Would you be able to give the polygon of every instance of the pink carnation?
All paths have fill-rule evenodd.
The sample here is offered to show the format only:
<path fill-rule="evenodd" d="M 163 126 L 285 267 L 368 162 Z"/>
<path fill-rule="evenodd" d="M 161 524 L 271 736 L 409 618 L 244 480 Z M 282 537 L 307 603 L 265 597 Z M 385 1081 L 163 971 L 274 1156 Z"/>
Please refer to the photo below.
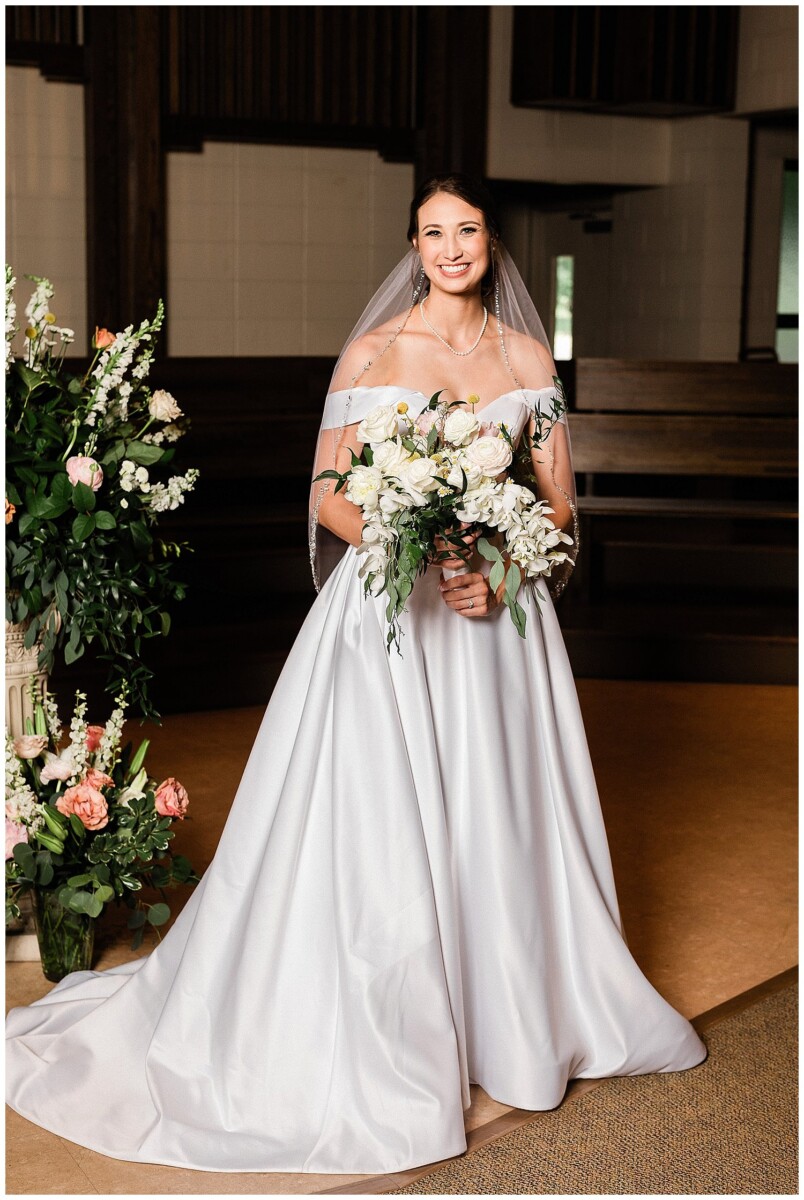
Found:
<path fill-rule="evenodd" d="M 82 782 L 97 790 L 107 786 L 112 786 L 114 782 L 112 777 L 94 768 L 89 768 L 86 773 Z"/>
<path fill-rule="evenodd" d="M 155 808 L 160 815 L 183 819 L 186 813 L 189 803 L 188 793 L 181 783 L 173 777 L 169 777 L 159 785 L 155 793 Z"/>
<path fill-rule="evenodd" d="M 89 753 L 93 753 L 99 747 L 104 731 L 104 727 L 97 725 L 87 725 L 86 749 Z"/>
<path fill-rule="evenodd" d="M 94 830 L 102 829 L 107 825 L 109 820 L 106 800 L 100 791 L 84 782 L 67 789 L 55 802 L 57 808 L 64 816 L 69 816 L 75 813 L 87 829 Z"/>
<path fill-rule="evenodd" d="M 414 425 L 418 433 L 425 435 L 430 431 L 438 416 L 437 410 L 426 410 L 415 418 Z"/>
<path fill-rule="evenodd" d="M 81 482 L 96 492 L 103 484 L 103 472 L 100 466 L 93 458 L 85 456 L 71 456 L 66 463 L 66 470 L 70 483 L 74 486 Z"/>
<path fill-rule="evenodd" d="M 7 861 L 13 857 L 13 849 L 16 844 L 28 842 L 28 833 L 26 828 L 21 824 L 14 822 L 6 816 L 6 850 L 5 857 Z"/>

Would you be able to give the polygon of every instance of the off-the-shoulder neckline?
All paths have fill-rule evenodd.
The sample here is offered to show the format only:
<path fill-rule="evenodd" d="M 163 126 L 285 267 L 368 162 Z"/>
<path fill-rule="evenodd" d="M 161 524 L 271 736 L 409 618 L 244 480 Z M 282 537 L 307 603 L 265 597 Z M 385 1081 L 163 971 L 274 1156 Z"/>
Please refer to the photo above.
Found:
<path fill-rule="evenodd" d="M 429 397 L 424 393 L 415 389 L 405 387 L 401 385 L 384 384 L 370 385 L 358 385 L 351 388 L 338 389 L 329 393 L 329 396 L 341 395 L 356 391 L 391 390 L 400 391 L 407 395 L 415 395 L 429 402 Z M 475 407 L 474 412 L 478 415 L 499 402 L 510 397 L 517 399 L 524 393 L 528 393 L 536 395 L 546 392 L 556 392 L 555 385 L 548 385 L 539 389 L 524 388 L 514 389 L 500 395 L 488 403 L 479 407 Z"/>

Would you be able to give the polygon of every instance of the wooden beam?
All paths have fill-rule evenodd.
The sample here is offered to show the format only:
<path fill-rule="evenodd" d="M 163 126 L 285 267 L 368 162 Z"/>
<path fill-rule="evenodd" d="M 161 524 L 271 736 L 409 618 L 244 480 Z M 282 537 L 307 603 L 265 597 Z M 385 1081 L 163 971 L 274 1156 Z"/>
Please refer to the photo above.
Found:
<path fill-rule="evenodd" d="M 151 316 L 166 292 L 165 156 L 162 143 L 160 94 L 161 16 L 157 6 L 111 7 L 86 7 L 86 54 L 87 80 L 85 94 L 88 291 L 89 327 L 100 324 L 116 330 Z"/>

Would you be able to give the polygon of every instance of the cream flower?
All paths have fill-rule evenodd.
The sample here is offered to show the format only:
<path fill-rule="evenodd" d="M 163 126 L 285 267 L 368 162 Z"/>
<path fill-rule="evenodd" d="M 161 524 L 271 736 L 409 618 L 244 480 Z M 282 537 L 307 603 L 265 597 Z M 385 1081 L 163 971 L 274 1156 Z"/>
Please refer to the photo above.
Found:
<path fill-rule="evenodd" d="M 383 405 L 375 408 L 358 424 L 357 435 L 358 439 L 372 444 L 383 442 L 396 436 L 398 429 L 398 416 L 395 405 Z"/>
<path fill-rule="evenodd" d="M 513 457 L 511 448 L 507 441 L 498 437 L 482 436 L 466 447 L 465 454 L 466 459 L 481 470 L 485 474 L 492 477 L 498 475 L 510 465 Z"/>
<path fill-rule="evenodd" d="M 397 437 L 396 439 L 384 441 L 375 447 L 373 451 L 373 466 L 377 468 L 386 476 L 392 476 L 397 474 L 399 468 L 410 459 L 411 455 L 401 443 L 401 439 Z"/>
<path fill-rule="evenodd" d="M 149 399 L 149 410 L 152 417 L 160 421 L 173 421 L 182 415 L 182 411 L 172 395 L 164 390 L 156 390 Z"/>
<path fill-rule="evenodd" d="M 405 491 L 411 496 L 415 505 L 420 506 L 426 504 L 426 494 L 436 489 L 442 481 L 438 477 L 438 466 L 428 458 L 419 458 L 402 465 L 398 473 L 397 477 Z"/>
<path fill-rule="evenodd" d="M 445 420 L 443 434 L 446 441 L 458 446 L 466 446 L 473 440 L 479 429 L 479 423 L 476 417 L 470 412 L 460 409 L 454 409 Z"/>
<path fill-rule="evenodd" d="M 346 489 L 346 496 L 351 502 L 367 511 L 372 511 L 377 508 L 379 491 L 383 483 L 383 472 L 375 466 L 356 465 L 351 471 Z"/>
<path fill-rule="evenodd" d="M 14 750 L 18 757 L 23 759 L 30 760 L 38 757 L 46 749 L 48 742 L 47 736 L 33 735 L 23 735 L 13 741 Z"/>

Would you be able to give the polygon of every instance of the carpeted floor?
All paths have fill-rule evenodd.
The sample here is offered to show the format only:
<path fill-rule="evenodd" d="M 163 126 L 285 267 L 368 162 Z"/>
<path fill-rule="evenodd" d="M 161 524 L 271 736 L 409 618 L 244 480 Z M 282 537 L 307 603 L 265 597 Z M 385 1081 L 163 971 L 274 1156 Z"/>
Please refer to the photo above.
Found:
<path fill-rule="evenodd" d="M 793 983 L 736 1013 L 725 1017 L 703 1033 L 710 1053 L 704 1064 L 685 1072 L 608 1080 L 589 1092 L 402 1188 L 384 1194 L 797 1194 L 797 985 Z"/>

